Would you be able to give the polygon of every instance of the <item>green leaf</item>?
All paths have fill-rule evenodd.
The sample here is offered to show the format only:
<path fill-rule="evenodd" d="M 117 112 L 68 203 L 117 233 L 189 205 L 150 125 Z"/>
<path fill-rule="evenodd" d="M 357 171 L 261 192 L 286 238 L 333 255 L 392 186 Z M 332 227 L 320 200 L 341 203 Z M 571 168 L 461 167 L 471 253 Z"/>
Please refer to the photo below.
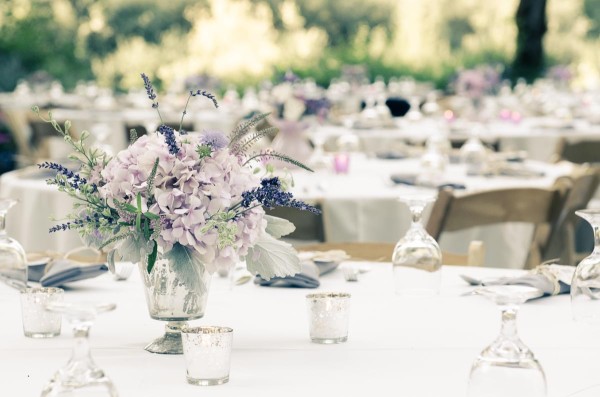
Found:
<path fill-rule="evenodd" d="M 209 286 L 204 284 L 205 277 L 204 273 L 208 270 L 202 260 L 200 256 L 194 249 L 175 243 L 172 249 L 165 254 L 165 258 L 168 259 L 172 270 L 178 275 L 180 282 L 186 285 L 188 289 L 196 291 L 199 293 L 207 292 Z"/>
<path fill-rule="evenodd" d="M 299 273 L 301 269 L 300 262 L 297 253 L 291 245 L 282 241 L 276 239 L 269 234 L 264 233 L 253 247 L 249 249 L 248 254 L 246 257 L 247 268 L 251 273 L 258 274 L 265 279 L 268 280 L 274 277 L 283 277 Z"/>
<path fill-rule="evenodd" d="M 293 232 L 296 228 L 293 223 L 285 219 L 268 215 L 263 216 L 267 221 L 266 232 L 272 236 L 277 239 L 287 235 Z"/>
<path fill-rule="evenodd" d="M 127 203 L 122 203 L 122 208 L 127 211 L 130 212 L 137 213 L 138 211 L 136 207 Z"/>
<path fill-rule="evenodd" d="M 158 246 L 156 242 L 157 241 L 153 241 L 153 247 L 152 251 L 148 256 L 147 261 L 147 268 L 148 274 L 150 274 L 156 262 L 158 250 Z"/>
<path fill-rule="evenodd" d="M 148 219 L 155 220 L 160 219 L 160 216 L 150 212 L 146 212 L 142 214 Z"/>

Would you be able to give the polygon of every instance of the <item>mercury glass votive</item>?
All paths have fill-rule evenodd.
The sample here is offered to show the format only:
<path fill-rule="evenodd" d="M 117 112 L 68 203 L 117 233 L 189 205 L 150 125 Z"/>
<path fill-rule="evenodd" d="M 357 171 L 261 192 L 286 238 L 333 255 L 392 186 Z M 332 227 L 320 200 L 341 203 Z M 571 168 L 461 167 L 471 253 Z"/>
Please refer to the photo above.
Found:
<path fill-rule="evenodd" d="M 342 343 L 347 341 L 348 334 L 350 295 L 349 293 L 330 292 L 328 293 L 315 293 L 306 295 L 309 323 L 309 333 L 312 342 L 316 343 L 329 344 Z"/>
<path fill-rule="evenodd" d="M 62 318 L 62 314 L 50 312 L 45 309 L 49 303 L 62 302 L 64 298 L 64 290 L 60 288 L 27 288 L 21 292 L 21 301 L 23 329 L 25 337 L 38 338 L 50 338 L 60 335 Z"/>
<path fill-rule="evenodd" d="M 229 382 L 230 363 L 233 335 L 233 330 L 227 327 L 213 326 L 201 326 L 199 327 L 185 327 L 181 330 L 183 347 L 183 352 L 186 365 L 187 377 L 188 383 L 195 385 L 205 386 L 218 385 Z"/>

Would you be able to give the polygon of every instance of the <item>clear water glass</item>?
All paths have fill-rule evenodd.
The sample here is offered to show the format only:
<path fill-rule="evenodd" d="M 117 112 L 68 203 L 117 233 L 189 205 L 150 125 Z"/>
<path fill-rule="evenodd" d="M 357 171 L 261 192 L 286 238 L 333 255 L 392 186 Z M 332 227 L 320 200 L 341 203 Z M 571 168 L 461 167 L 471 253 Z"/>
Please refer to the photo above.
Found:
<path fill-rule="evenodd" d="M 24 335 L 31 338 L 50 338 L 60 335 L 61 329 L 62 315 L 59 313 L 50 312 L 46 310 L 46 305 L 51 303 L 62 302 L 64 298 L 64 290 L 60 288 L 28 288 L 21 291 L 21 299 L 22 319 Z"/>
<path fill-rule="evenodd" d="M 54 313 L 62 314 L 72 327 L 75 341 L 71 357 L 63 367 L 57 371 L 42 391 L 41 397 L 118 397 L 117 391 L 113 383 L 95 363 L 92 358 L 89 345 L 89 333 L 94 320 L 98 314 L 114 310 L 117 306 L 112 303 L 104 303 L 100 304 L 81 302 L 75 303 L 55 302 L 47 305 L 47 310 Z"/>
<path fill-rule="evenodd" d="M 312 342 L 324 344 L 334 344 L 346 342 L 348 337 L 350 297 L 352 296 L 348 293 L 329 292 L 331 293 L 321 293 L 307 294 L 306 299 L 308 312 L 309 326 L 309 334 Z"/>
<path fill-rule="evenodd" d="M 544 371 L 532 352 L 520 339 L 517 332 L 517 315 L 520 304 L 530 299 L 541 296 L 540 290 L 529 286 L 513 285 L 508 286 L 500 285 L 479 288 L 474 292 L 486 297 L 497 304 L 501 312 L 501 328 L 500 335 L 487 347 L 480 354 L 474 362 L 471 369 L 467 397 L 544 397 L 548 394 Z"/>
<path fill-rule="evenodd" d="M 591 225 L 594 235 L 594 248 L 593 252 L 579 263 L 574 273 L 571 285 L 571 303 L 574 320 L 594 324 L 600 323 L 600 209 L 588 209 L 584 210 L 576 211 L 576 214 L 587 221 Z"/>
<path fill-rule="evenodd" d="M 14 206 L 18 201 L 10 199 L 0 199 L 0 281 L 4 281 L 20 289 L 27 288 L 27 264 L 25 251 L 19 242 L 8 236 L 5 229 L 6 221 L 6 216 L 10 208 Z"/>
<path fill-rule="evenodd" d="M 181 331 L 183 347 L 183 352 L 186 365 L 187 379 L 188 383 L 195 385 L 205 386 L 218 385 L 229 382 L 230 364 L 233 336 L 233 330 L 227 327 L 213 326 L 202 326 L 200 327 L 184 327 Z"/>
<path fill-rule="evenodd" d="M 433 296 L 439 293 L 441 281 L 442 254 L 438 243 L 427 232 L 421 223 L 422 213 L 427 206 L 435 200 L 433 196 L 408 196 L 400 199 L 410 208 L 412 221 L 411 226 L 403 238 L 399 240 L 395 247 L 392 258 L 395 288 L 396 294 L 407 296 Z"/>

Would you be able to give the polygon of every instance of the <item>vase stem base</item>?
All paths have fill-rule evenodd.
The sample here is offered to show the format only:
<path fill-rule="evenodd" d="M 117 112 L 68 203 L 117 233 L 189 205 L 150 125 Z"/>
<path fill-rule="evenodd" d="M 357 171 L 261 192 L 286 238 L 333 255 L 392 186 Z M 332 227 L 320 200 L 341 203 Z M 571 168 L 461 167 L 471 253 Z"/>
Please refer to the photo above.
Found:
<path fill-rule="evenodd" d="M 144 349 L 149 352 L 159 354 L 183 354 L 183 350 L 181 334 L 181 328 L 188 323 L 184 321 L 170 321 L 165 326 L 165 334 L 161 337 L 156 339 L 145 347 Z"/>

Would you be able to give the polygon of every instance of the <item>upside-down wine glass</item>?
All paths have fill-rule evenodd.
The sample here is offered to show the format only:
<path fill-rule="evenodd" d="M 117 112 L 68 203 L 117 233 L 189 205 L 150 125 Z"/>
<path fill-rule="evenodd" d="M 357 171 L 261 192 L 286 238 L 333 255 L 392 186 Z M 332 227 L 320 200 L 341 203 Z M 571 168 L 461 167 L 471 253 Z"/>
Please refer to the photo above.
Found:
<path fill-rule="evenodd" d="M 441 278 L 442 255 L 438 243 L 427 232 L 421 223 L 422 214 L 427 205 L 435 201 L 433 196 L 416 195 L 399 198 L 401 202 L 405 203 L 410 209 L 412 221 L 410 228 L 402 239 L 396 244 L 392 258 L 396 294 L 410 296 L 433 296 L 439 293 Z"/>
<path fill-rule="evenodd" d="M 471 369 L 467 397 L 545 397 L 547 391 L 545 373 L 532 352 L 521 340 L 517 333 L 517 325 L 516 321 L 519 305 L 530 299 L 539 297 L 544 294 L 536 288 L 522 285 L 498 285 L 478 288 L 475 293 L 483 296 L 495 302 L 500 307 L 502 320 L 500 335 L 487 347 L 482 351 L 473 364 Z"/>
<path fill-rule="evenodd" d="M 41 397 L 118 397 L 117 391 L 112 382 L 95 363 L 91 356 L 89 344 L 89 331 L 98 314 L 116 309 L 115 303 L 104 303 L 100 304 L 88 303 L 57 303 L 49 303 L 45 309 L 53 312 L 62 313 L 73 328 L 75 343 L 72 355 L 66 365 L 57 371 L 42 391 Z"/>
<path fill-rule="evenodd" d="M 578 264 L 573 276 L 571 287 L 571 301 L 573 316 L 576 321 L 581 321 L 589 323 L 596 323 L 600 322 L 600 209 L 587 209 L 574 212 L 579 216 L 587 221 L 591 225 L 594 235 L 594 249 L 592 253 Z"/>
<path fill-rule="evenodd" d="M 12 199 L 0 199 L 0 279 L 5 282 L 18 288 L 23 289 L 27 287 L 27 268 L 26 255 L 22 246 L 15 240 L 8 236 L 5 230 L 6 221 L 5 223 L 6 216 L 10 208 L 18 202 Z"/>

